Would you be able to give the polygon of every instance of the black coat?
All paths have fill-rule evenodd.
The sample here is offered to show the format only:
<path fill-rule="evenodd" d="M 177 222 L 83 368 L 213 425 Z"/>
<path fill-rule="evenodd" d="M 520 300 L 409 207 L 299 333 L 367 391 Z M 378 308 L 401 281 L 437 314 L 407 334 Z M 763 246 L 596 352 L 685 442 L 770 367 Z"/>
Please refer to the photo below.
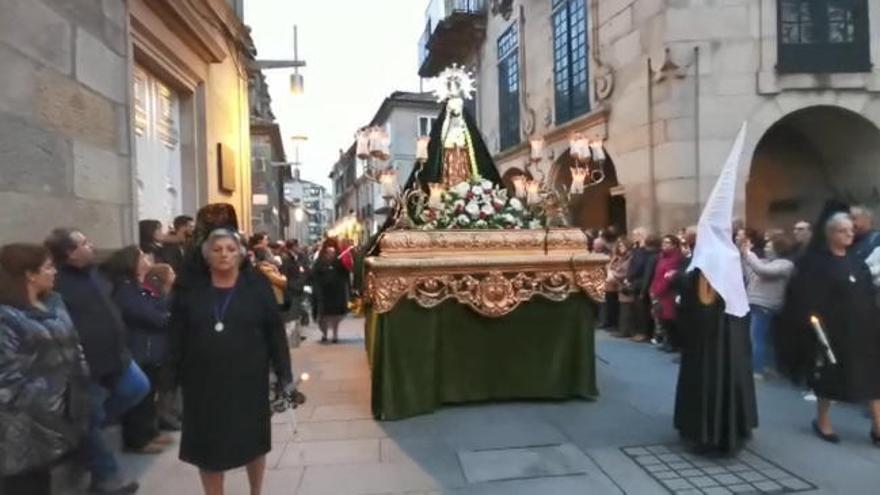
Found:
<path fill-rule="evenodd" d="M 338 258 L 330 262 L 320 259 L 314 265 L 311 272 L 311 279 L 317 306 L 317 315 L 336 316 L 345 315 L 348 310 L 350 284 L 349 273 Z"/>
<path fill-rule="evenodd" d="M 135 360 L 140 364 L 158 365 L 162 363 L 166 357 L 168 322 L 170 315 L 165 298 L 154 294 L 145 288 L 136 280 L 127 279 L 116 283 L 113 293 L 113 299 L 120 311 L 128 331 L 128 345 Z"/>
<path fill-rule="evenodd" d="M 180 458 L 203 469 L 219 471 L 241 466 L 271 450 L 269 376 L 272 370 L 283 384 L 292 383 L 289 352 L 282 320 L 272 290 L 266 278 L 249 268 L 244 268 L 223 317 L 224 330 L 215 331 L 215 308 L 225 298 L 212 285 L 209 276 L 191 277 L 183 285 L 179 285 L 172 301 L 172 314 L 170 326 L 169 368 L 172 380 L 181 383 L 183 394 L 183 423 Z"/>
<path fill-rule="evenodd" d="M 79 269 L 68 265 L 59 268 L 56 283 L 56 291 L 61 295 L 73 321 L 83 347 L 92 378 L 97 381 L 113 379 L 129 366 L 132 358 L 128 349 L 125 324 L 118 309 L 111 299 L 111 285 L 100 276 L 94 268 Z"/>
<path fill-rule="evenodd" d="M 171 266 L 176 272 L 180 272 L 183 264 L 186 252 L 185 248 L 181 243 L 169 242 L 163 244 L 161 248 L 157 250 L 153 253 L 155 261 L 158 263 L 165 263 Z"/>
<path fill-rule="evenodd" d="M 880 330 L 877 326 L 880 312 L 875 304 L 875 292 L 867 265 L 853 255 L 838 257 L 827 251 L 809 251 L 800 261 L 790 283 L 786 303 L 781 314 L 777 346 L 779 353 L 781 371 L 802 381 L 806 379 L 815 391 L 817 396 L 834 400 L 853 402 L 880 399 Z M 836 366 L 826 362 L 809 322 L 813 314 L 820 319 L 838 362 Z"/>
<path fill-rule="evenodd" d="M 734 454 L 741 448 L 758 424 L 758 415 L 751 361 L 751 351 L 748 319 L 734 317 L 726 314 L 723 300 L 718 295 L 712 305 L 702 305 L 697 296 L 698 270 L 685 277 L 679 312 L 679 326 L 682 330 L 683 346 L 675 402 L 674 425 L 683 438 L 705 450 L 723 454 Z"/>

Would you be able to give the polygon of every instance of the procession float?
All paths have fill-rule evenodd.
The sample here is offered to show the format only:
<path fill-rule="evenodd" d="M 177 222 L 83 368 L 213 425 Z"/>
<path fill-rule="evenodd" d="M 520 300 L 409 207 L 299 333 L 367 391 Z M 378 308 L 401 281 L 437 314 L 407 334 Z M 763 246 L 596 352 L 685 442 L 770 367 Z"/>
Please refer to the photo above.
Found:
<path fill-rule="evenodd" d="M 378 419 L 397 419 L 433 411 L 443 404 L 500 400 L 592 398 L 597 396 L 594 354 L 594 302 L 603 300 L 606 257 L 589 253 L 584 232 L 569 225 L 568 204 L 573 198 L 604 179 L 602 144 L 578 135 L 571 136 L 571 184 L 562 189 L 552 187 L 541 167 L 543 141 L 533 138 L 528 172 L 505 185 L 465 104 L 474 92 L 472 75 L 455 65 L 440 74 L 436 93 L 442 107 L 429 136 L 418 139 L 415 169 L 400 188 L 395 170 L 387 165 L 389 140 L 383 128 L 364 128 L 357 133 L 357 156 L 366 161 L 366 175 L 381 184 L 389 218 L 379 233 L 370 239 L 363 270 L 366 345 L 371 368 L 373 415 Z"/>

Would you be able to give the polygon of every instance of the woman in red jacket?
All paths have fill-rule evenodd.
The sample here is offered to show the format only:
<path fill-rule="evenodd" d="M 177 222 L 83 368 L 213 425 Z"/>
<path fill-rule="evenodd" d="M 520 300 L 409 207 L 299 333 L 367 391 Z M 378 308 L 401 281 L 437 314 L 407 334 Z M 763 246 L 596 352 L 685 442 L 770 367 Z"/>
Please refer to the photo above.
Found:
<path fill-rule="evenodd" d="M 650 295 L 657 324 L 664 336 L 663 349 L 671 352 L 680 348 L 681 342 L 676 324 L 676 299 L 677 293 L 675 289 L 674 280 L 682 261 L 682 257 L 679 238 L 671 235 L 667 235 L 662 238 L 661 248 L 650 287 Z"/>

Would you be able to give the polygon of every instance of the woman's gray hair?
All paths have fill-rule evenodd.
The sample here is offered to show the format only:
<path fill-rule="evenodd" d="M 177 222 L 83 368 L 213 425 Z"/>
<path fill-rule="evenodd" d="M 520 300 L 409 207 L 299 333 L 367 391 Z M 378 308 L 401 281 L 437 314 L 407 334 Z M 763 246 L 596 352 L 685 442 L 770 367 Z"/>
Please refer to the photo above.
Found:
<path fill-rule="evenodd" d="M 852 223 L 852 218 L 850 214 L 846 212 L 839 212 L 830 216 L 826 222 L 824 227 L 826 237 L 830 237 L 834 230 L 835 230 L 841 225 L 845 222 Z"/>
<path fill-rule="evenodd" d="M 233 239 L 239 247 L 239 254 L 243 257 L 246 253 L 244 245 L 240 236 L 235 232 L 231 230 L 223 228 L 219 228 L 210 232 L 210 233 L 202 244 L 201 247 L 201 252 L 204 259 L 207 260 L 215 242 L 220 239 Z"/>

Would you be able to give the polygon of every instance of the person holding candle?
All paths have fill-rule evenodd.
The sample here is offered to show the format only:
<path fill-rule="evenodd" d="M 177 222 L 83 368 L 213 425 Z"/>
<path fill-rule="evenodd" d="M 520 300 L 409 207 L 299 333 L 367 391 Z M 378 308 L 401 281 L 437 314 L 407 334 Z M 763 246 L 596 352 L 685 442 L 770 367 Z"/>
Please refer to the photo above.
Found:
<path fill-rule="evenodd" d="M 875 292 L 867 265 L 857 257 L 847 254 L 854 240 L 853 224 L 847 205 L 829 201 L 816 225 L 817 229 L 807 250 L 797 263 L 795 273 L 791 281 L 780 327 L 784 341 L 776 348 L 784 350 L 779 356 L 781 370 L 796 380 L 806 379 L 818 398 L 816 419 L 812 423 L 813 432 L 822 440 L 833 443 L 841 441 L 832 425 L 830 414 L 832 402 L 869 402 L 873 426 L 868 435 L 874 446 L 880 447 L 880 332 L 876 326 L 880 313 L 875 301 Z M 826 336 L 831 352 L 823 348 L 821 334 Z"/>
<path fill-rule="evenodd" d="M 271 448 L 269 369 L 278 377 L 277 388 L 292 395 L 293 383 L 288 346 L 280 313 L 268 280 L 247 263 L 245 246 L 237 233 L 229 228 L 214 228 L 199 246 L 205 269 L 194 267 L 176 288 L 171 313 L 168 368 L 171 381 L 181 383 L 184 401 L 180 459 L 199 467 L 204 492 L 209 495 L 223 494 L 224 471 L 246 465 L 251 493 L 260 493 L 265 469 L 265 456 Z"/>

